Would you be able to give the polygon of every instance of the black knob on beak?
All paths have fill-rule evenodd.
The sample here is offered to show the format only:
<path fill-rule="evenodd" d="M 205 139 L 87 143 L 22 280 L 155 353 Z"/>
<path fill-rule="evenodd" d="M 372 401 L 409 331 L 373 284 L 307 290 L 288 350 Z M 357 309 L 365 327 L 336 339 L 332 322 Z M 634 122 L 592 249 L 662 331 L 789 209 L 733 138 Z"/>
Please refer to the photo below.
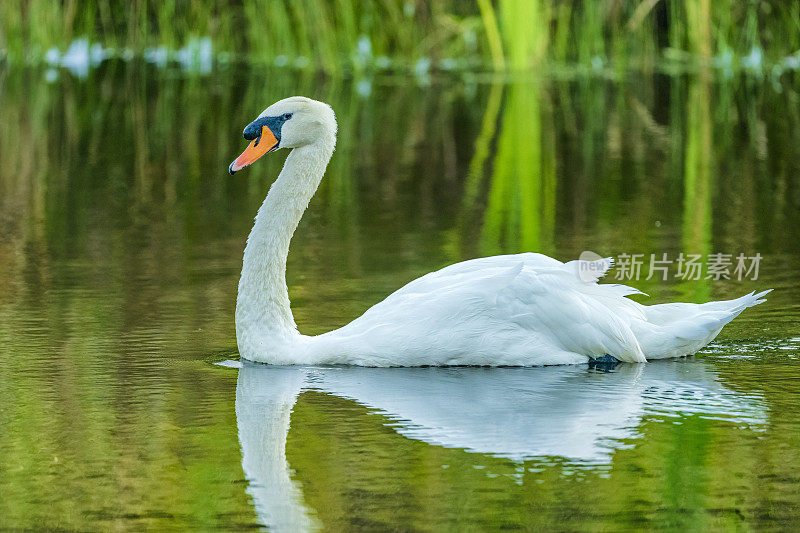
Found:
<path fill-rule="evenodd" d="M 243 133 L 243 137 L 247 140 L 251 140 L 255 139 L 261 135 L 262 128 L 263 124 L 259 124 L 260 121 L 256 121 L 251 123 L 244 129 Z"/>

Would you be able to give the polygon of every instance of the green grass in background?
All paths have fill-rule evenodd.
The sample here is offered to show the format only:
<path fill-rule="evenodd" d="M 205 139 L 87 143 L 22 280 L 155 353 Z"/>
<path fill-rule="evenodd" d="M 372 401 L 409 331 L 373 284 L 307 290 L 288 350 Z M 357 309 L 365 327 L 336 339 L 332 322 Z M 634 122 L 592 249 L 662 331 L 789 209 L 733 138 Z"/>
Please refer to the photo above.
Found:
<path fill-rule="evenodd" d="M 486 0 L 466 1 L 396 0 L 352 2 L 345 0 L 297 0 L 289 2 L 270 0 L 221 0 L 203 3 L 184 0 L 4 0 L 0 5 L 0 52 L 10 63 L 42 61 L 53 48 L 63 53 L 75 39 L 85 39 L 123 55 L 137 55 L 162 46 L 166 52 L 195 47 L 201 38 L 208 40 L 218 61 L 245 60 L 320 70 L 331 73 L 369 69 L 417 70 L 440 69 L 522 71 L 557 65 L 599 69 L 650 68 L 661 65 L 686 67 L 709 63 L 724 69 L 744 68 L 763 73 L 768 69 L 798 69 L 800 61 L 800 3 L 777 0 L 648 0 L 626 1 L 531 0 Z"/>

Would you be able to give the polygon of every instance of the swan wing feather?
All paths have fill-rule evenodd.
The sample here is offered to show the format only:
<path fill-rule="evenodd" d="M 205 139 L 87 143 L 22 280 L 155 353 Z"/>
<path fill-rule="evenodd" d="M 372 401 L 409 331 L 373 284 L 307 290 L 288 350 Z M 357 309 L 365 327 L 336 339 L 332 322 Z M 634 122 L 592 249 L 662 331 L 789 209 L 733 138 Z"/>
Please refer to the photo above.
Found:
<path fill-rule="evenodd" d="M 610 354 L 624 361 L 644 361 L 644 356 L 630 327 L 631 321 L 642 318 L 640 305 L 624 297 L 639 291 L 620 285 L 601 285 L 580 280 L 573 265 L 538 254 L 530 253 L 477 259 L 452 265 L 411 282 L 368 310 L 359 318 L 336 332 L 338 339 L 350 338 L 352 347 L 369 353 L 363 362 L 380 366 L 396 365 L 423 364 L 552 364 L 578 361 Z M 401 353 L 403 361 L 375 360 L 380 354 Z"/>

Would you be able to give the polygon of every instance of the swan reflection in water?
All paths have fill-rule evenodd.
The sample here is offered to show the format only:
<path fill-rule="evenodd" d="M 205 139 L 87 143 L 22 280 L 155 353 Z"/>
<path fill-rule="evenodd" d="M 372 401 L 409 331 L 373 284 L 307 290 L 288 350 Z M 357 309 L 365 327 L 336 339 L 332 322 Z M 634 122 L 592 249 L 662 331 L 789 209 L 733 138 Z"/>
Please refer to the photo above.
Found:
<path fill-rule="evenodd" d="M 522 368 L 483 368 L 465 367 L 433 368 L 280 367 L 244 362 L 237 380 L 236 411 L 243 467 L 260 522 L 275 530 L 304 530 L 317 528 L 313 512 L 304 505 L 300 486 L 293 480 L 285 452 L 292 408 L 302 390 L 314 390 L 353 400 L 386 416 L 400 435 L 434 445 L 443 446 L 520 461 L 538 457 L 558 457 L 588 465 L 608 465 L 615 450 L 622 446 L 621 440 L 637 437 L 637 428 L 644 416 L 679 416 L 692 414 L 754 426 L 766 423 L 766 406 L 759 395 L 736 392 L 722 385 L 711 365 L 700 360 L 691 359 L 655 362 L 644 365 L 619 365 L 608 373 L 581 366 Z"/>

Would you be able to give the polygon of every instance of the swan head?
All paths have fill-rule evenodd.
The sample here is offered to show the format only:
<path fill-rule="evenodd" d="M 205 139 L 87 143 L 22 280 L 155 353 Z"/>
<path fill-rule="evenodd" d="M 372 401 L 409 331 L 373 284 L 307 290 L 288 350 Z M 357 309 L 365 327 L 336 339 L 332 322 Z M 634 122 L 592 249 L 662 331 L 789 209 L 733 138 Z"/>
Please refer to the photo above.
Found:
<path fill-rule="evenodd" d="M 331 107 L 325 103 L 301 96 L 294 96 L 279 101 L 269 106 L 252 122 L 245 127 L 243 134 L 244 138 L 252 142 L 239 157 L 228 166 L 230 175 L 251 164 L 264 155 L 281 148 L 295 148 L 316 143 L 322 140 L 335 139 L 336 127 L 335 115 Z"/>

